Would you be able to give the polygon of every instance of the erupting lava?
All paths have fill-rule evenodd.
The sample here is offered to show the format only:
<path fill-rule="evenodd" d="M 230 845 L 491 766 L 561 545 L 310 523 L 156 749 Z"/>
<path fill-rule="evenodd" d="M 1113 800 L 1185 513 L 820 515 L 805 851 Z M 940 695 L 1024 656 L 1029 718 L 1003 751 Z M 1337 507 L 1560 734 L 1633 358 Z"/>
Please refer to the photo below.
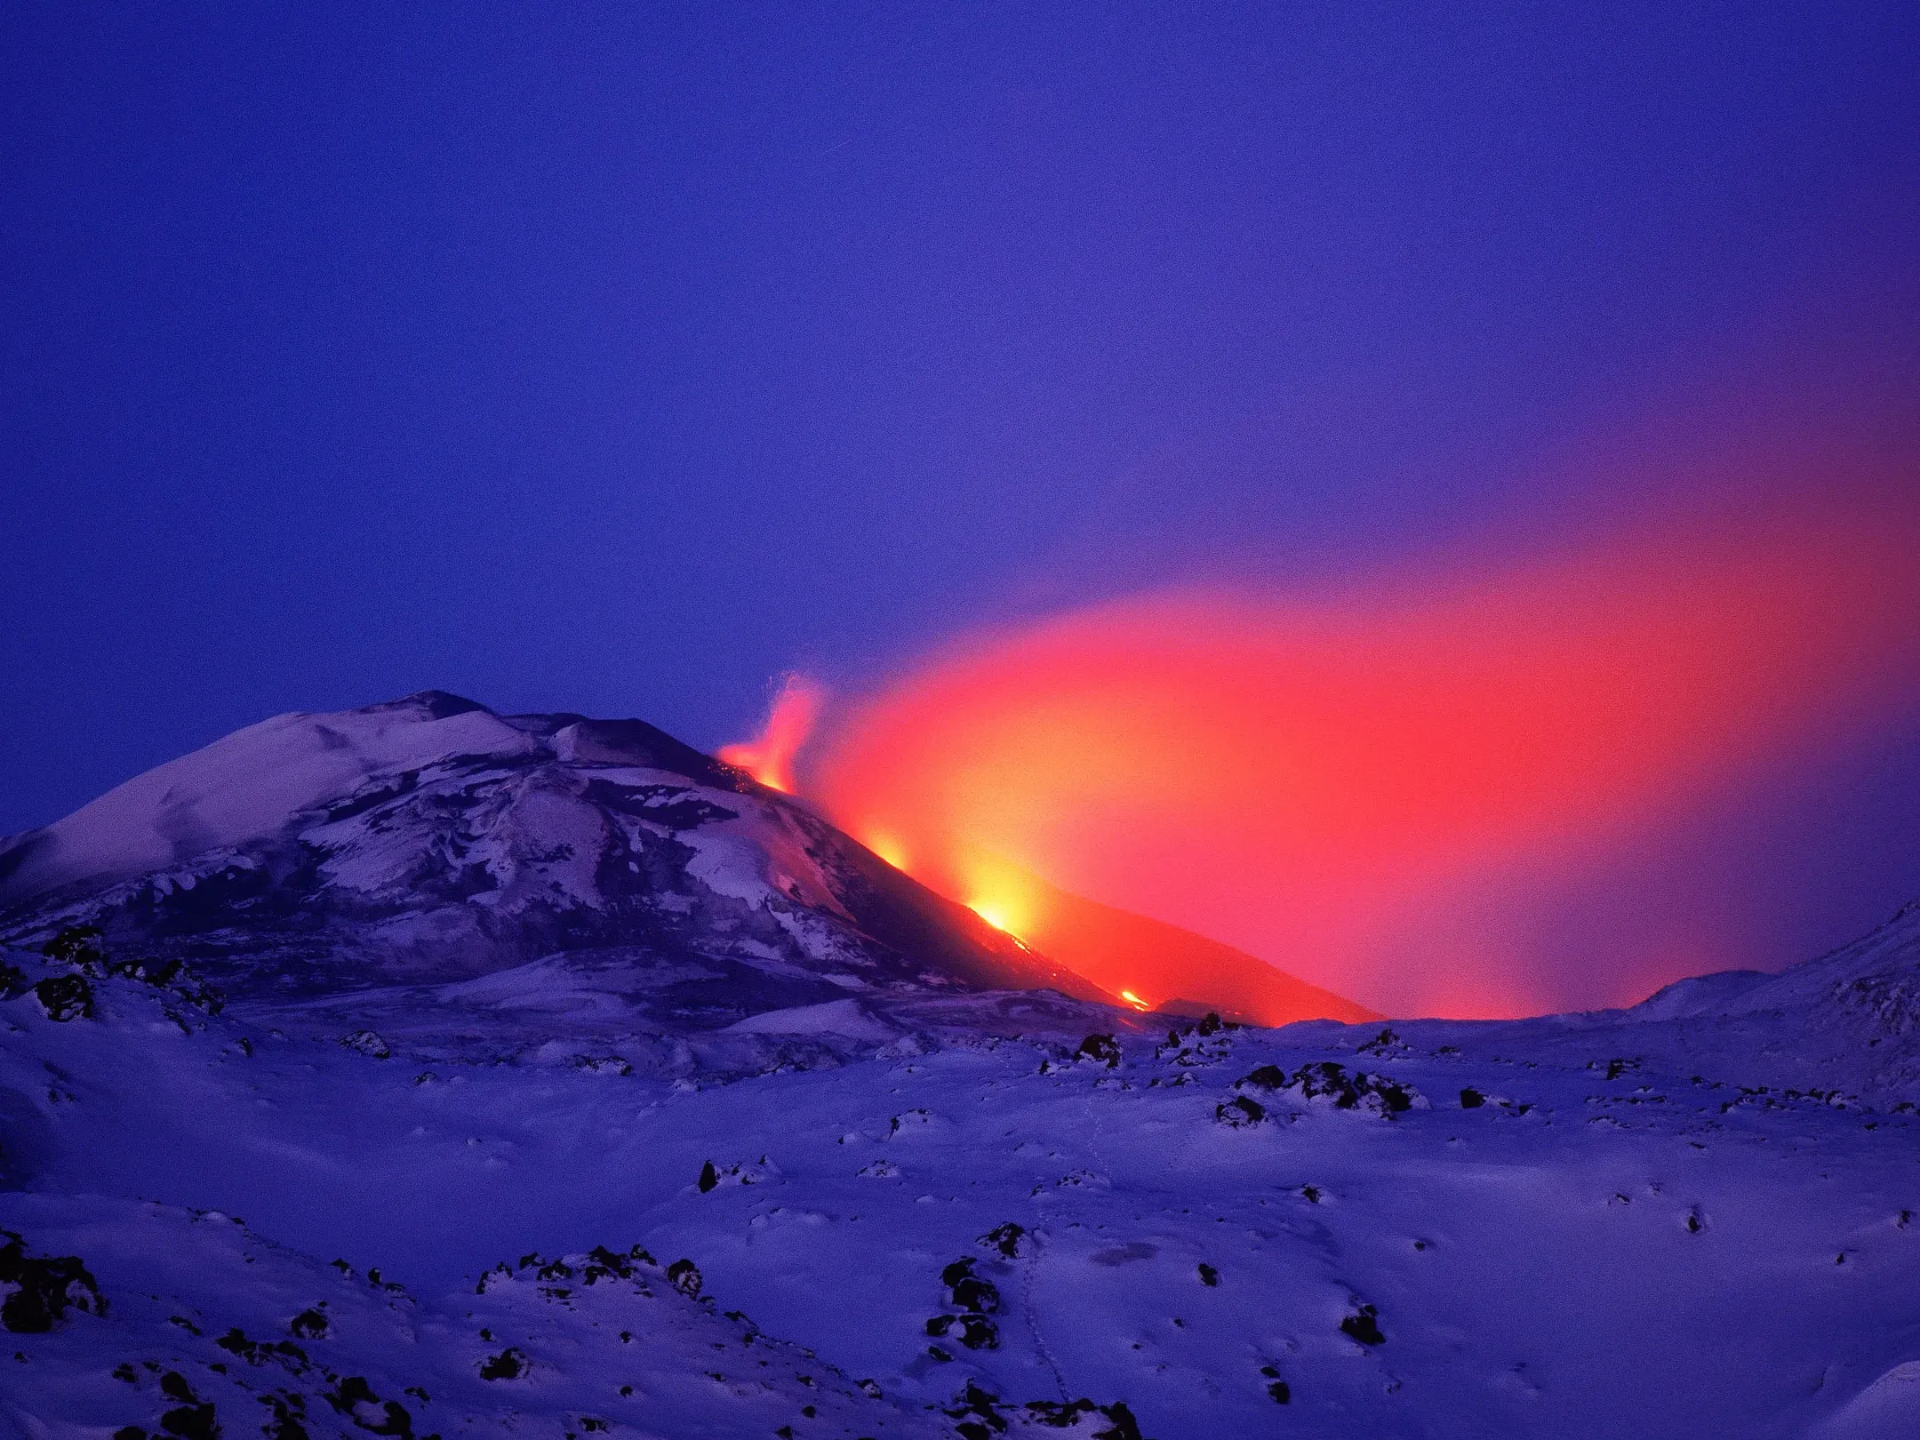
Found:
<path fill-rule="evenodd" d="M 762 734 L 750 741 L 723 746 L 717 753 L 718 760 L 746 771 L 759 783 L 784 793 L 794 793 L 795 784 L 792 766 L 795 756 L 813 728 L 826 694 L 822 687 L 796 674 L 787 674 L 773 702 Z"/>
<path fill-rule="evenodd" d="M 1297 994 L 1285 1001 L 1235 988 L 1241 954 L 1198 935 L 1080 899 L 1095 895 L 1229 939 L 1316 984 L 1404 1013 L 1511 1014 L 1565 1000 L 1511 961 L 1497 912 L 1503 893 L 1593 863 L 1596 854 L 1821 727 L 1844 723 L 1913 678 L 1920 651 L 1920 527 L 1899 513 L 1861 521 L 1807 513 L 1742 528 L 1683 526 L 1502 574 L 1378 587 L 1312 603 L 1198 589 L 1146 595 L 967 640 L 841 716 L 806 765 L 806 795 L 884 858 L 1129 1001 L 1156 1006 L 1199 1000 L 1257 1016 L 1370 1013 L 1258 965 Z M 819 692 L 790 681 L 760 742 L 721 752 L 786 789 L 792 752 Z"/>

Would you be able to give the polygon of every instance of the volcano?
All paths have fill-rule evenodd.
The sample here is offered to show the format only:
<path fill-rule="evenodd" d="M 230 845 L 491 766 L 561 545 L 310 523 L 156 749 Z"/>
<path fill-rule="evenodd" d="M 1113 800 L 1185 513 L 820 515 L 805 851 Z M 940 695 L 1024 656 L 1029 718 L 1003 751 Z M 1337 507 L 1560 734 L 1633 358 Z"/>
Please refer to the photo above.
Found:
<path fill-rule="evenodd" d="M 896 870 L 788 796 L 638 720 L 595 720 L 576 714 L 504 715 L 442 691 L 347 711 L 271 718 L 129 781 L 61 821 L 0 843 L 0 937 L 35 943 L 70 925 L 99 927 L 109 945 L 185 962 L 240 998 L 309 998 L 378 986 L 465 983 L 541 960 L 623 974 L 628 994 L 647 988 L 654 1020 L 693 1029 L 735 1023 L 762 1012 L 838 1001 L 1039 990 L 1086 1002 L 1120 1004 L 1098 975 L 1123 973 L 1094 952 L 1111 943 L 1122 958 L 1179 931 L 1081 901 L 1100 923 L 1063 935 L 1083 962 L 1069 968 Z M 1366 1018 L 1360 1008 L 1269 971 L 1291 1008 L 1251 1004 L 1246 983 L 1210 990 L 1218 965 L 1171 995 L 1264 1019 Z M 1172 956 L 1200 955 L 1209 943 L 1190 936 Z"/>

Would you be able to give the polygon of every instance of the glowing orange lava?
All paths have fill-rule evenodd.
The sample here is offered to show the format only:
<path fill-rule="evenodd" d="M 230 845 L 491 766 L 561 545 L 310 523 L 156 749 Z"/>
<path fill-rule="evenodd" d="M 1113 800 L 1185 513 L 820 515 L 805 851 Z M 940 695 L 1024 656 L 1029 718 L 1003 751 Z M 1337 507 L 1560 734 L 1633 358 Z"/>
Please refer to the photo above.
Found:
<path fill-rule="evenodd" d="M 813 727 L 825 697 L 823 688 L 799 675 L 788 674 L 774 700 L 762 733 L 753 740 L 720 747 L 716 757 L 724 763 L 744 769 L 763 785 L 787 794 L 794 791 L 793 759 Z"/>
<path fill-rule="evenodd" d="M 990 900 L 977 900 L 969 903 L 969 907 L 984 920 L 995 928 L 1011 934 L 1013 929 L 1010 917 L 1005 909 Z"/>
<path fill-rule="evenodd" d="M 860 837 L 867 848 L 893 868 L 906 872 L 910 870 L 909 852 L 896 837 L 883 833 L 871 833 Z"/>

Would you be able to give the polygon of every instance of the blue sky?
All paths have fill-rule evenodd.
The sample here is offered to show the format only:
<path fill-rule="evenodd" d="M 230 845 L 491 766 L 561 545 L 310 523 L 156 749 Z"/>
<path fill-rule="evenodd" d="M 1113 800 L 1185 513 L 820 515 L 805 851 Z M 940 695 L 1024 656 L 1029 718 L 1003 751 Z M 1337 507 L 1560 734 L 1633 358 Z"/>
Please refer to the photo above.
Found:
<path fill-rule="evenodd" d="M 437 685 L 507 708 L 641 715 L 707 747 L 753 728 L 771 675 L 793 665 L 857 687 L 956 629 L 1166 582 L 1227 574 L 1281 585 L 1572 529 L 1664 498 L 1645 470 L 1579 463 L 1630 436 L 1740 430 L 1800 396 L 1894 415 L 1912 398 L 1920 257 L 1920 11 L 1911 5 L 1101 6 L 416 6 L 363 11 L 186 4 L 92 8 L 15 5 L 0 26 L 0 666 L 0 833 L 48 821 L 122 778 L 271 712 L 349 706 Z M 1735 885 L 1771 891 L 1817 833 L 1816 872 L 1780 943 L 1832 938 L 1918 891 L 1920 743 L 1910 718 L 1762 796 Z"/>

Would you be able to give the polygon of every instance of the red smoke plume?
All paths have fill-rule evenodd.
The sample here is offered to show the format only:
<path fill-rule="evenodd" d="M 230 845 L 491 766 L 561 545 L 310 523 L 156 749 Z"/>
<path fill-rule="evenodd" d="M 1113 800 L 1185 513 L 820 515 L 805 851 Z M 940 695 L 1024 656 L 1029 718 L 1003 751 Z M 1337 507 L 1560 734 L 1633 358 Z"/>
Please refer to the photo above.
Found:
<path fill-rule="evenodd" d="M 1357 588 L 1343 597 L 1292 601 L 1228 591 L 1178 590 L 1124 600 L 967 640 L 843 716 L 807 767 L 807 794 L 880 855 L 1046 950 L 1048 892 L 1031 877 L 1229 941 L 1316 985 L 1396 1013 L 1510 1014 L 1578 1001 L 1637 999 L 1603 976 L 1571 995 L 1509 963 L 1497 921 L 1466 914 L 1506 883 L 1581 864 L 1790 747 L 1912 693 L 1920 647 L 1920 518 L 1894 510 L 1842 519 L 1806 511 L 1737 527 L 1688 525 L 1497 574 Z M 1178 974 L 1142 975 L 1158 997 L 1184 994 Z"/>
<path fill-rule="evenodd" d="M 798 674 L 788 674 L 774 699 L 761 734 L 753 740 L 724 746 L 716 753 L 719 760 L 747 771 L 761 784 L 788 794 L 794 792 L 793 760 L 813 728 L 826 695 L 822 687 Z"/>

